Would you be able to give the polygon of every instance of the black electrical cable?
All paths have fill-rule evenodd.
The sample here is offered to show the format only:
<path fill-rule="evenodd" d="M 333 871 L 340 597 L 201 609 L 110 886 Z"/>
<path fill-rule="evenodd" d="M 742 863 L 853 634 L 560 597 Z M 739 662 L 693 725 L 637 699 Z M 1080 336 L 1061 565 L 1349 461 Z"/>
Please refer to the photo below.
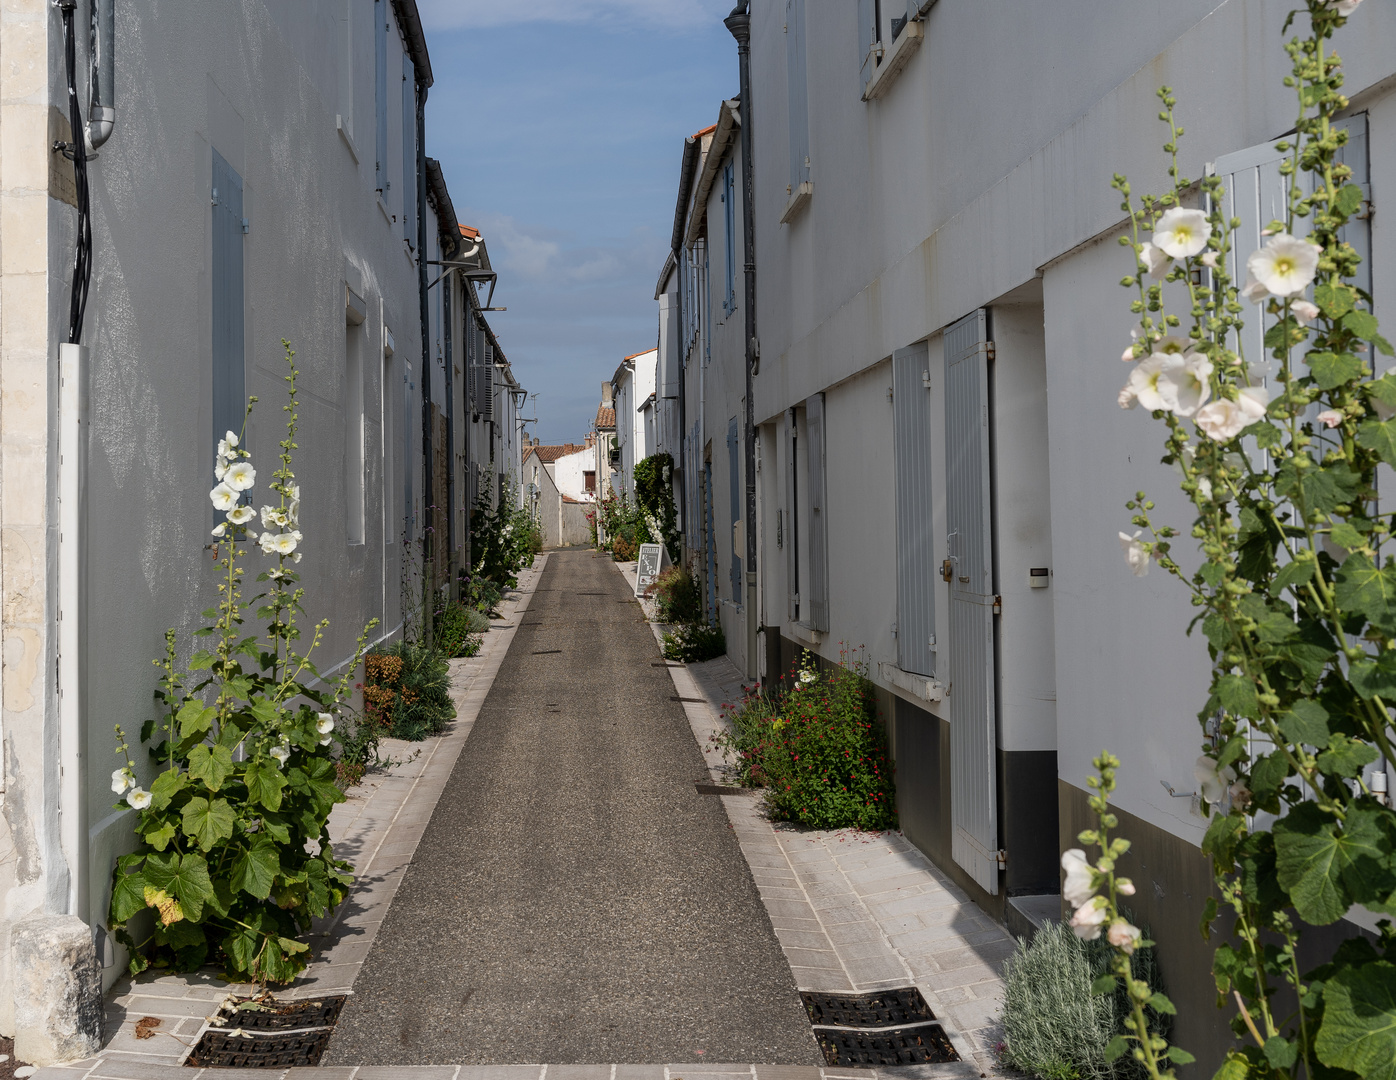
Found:
<path fill-rule="evenodd" d="M 85 135 L 77 92 L 74 20 L 76 0 L 61 0 L 60 7 L 63 22 L 70 125 L 73 141 L 54 147 L 73 162 L 78 218 L 71 289 L 68 343 L 78 344 L 82 334 L 91 274 L 92 239 Z"/>

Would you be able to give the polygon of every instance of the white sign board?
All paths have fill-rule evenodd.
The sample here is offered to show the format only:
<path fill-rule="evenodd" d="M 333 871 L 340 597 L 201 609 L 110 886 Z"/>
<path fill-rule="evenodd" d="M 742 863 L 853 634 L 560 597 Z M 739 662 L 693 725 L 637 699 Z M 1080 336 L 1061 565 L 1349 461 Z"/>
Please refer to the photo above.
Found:
<path fill-rule="evenodd" d="M 660 574 L 671 564 L 664 544 L 654 543 L 645 543 L 640 545 L 636 574 L 634 593 L 637 597 L 646 595 L 656 582 Z"/>

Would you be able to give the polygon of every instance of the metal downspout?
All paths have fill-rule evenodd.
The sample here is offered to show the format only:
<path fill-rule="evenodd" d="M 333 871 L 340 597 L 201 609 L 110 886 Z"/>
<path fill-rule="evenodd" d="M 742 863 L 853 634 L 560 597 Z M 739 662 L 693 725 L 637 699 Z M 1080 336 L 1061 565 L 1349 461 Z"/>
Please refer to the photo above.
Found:
<path fill-rule="evenodd" d="M 458 559 L 455 538 L 455 464 L 456 460 L 454 437 L 453 325 L 454 315 L 453 292 L 456 274 L 453 270 L 442 278 L 443 321 L 445 354 L 445 372 L 447 467 L 446 480 L 447 505 L 445 509 L 448 556 L 447 562 L 449 581 L 448 594 L 452 599 L 456 598 L 456 590 Z"/>
<path fill-rule="evenodd" d="M 426 171 L 424 146 L 425 126 L 425 105 L 428 89 L 419 79 L 416 84 L 417 196 L 417 222 L 418 226 L 417 255 L 422 354 L 422 376 L 423 398 L 422 411 L 424 487 L 424 533 L 431 538 L 432 560 L 424 559 L 423 572 L 428 588 L 428 602 L 423 605 L 423 633 L 426 644 L 430 646 L 433 639 L 433 609 L 436 601 L 434 516 L 431 406 L 432 398 L 430 331 L 426 250 Z"/>
<path fill-rule="evenodd" d="M 743 220 L 745 305 L 745 469 L 746 507 L 746 678 L 756 679 L 759 669 L 756 653 L 758 633 L 756 499 L 754 402 L 754 373 L 759 354 L 755 305 L 756 289 L 754 210 L 754 164 L 752 154 L 752 114 L 750 55 L 750 16 L 747 2 L 738 4 L 724 21 L 738 44 L 741 103 L 741 146 L 743 161 Z"/>

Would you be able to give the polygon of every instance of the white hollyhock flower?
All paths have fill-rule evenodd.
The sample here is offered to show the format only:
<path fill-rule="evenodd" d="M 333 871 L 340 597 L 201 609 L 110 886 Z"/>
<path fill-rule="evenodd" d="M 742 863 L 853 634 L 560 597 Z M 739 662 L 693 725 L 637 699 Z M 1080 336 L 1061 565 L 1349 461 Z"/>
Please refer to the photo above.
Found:
<path fill-rule="evenodd" d="M 1196 482 L 1198 486 L 1198 495 L 1204 501 L 1211 501 L 1213 494 L 1213 486 L 1211 480 L 1206 477 L 1198 477 Z"/>
<path fill-rule="evenodd" d="M 221 538 L 226 532 L 226 523 L 220 523 L 211 530 L 211 535 L 216 538 Z"/>
<path fill-rule="evenodd" d="M 1200 256 L 1200 261 L 1204 266 L 1214 269 L 1218 267 L 1219 252 L 1213 251 L 1207 251 Z"/>
<path fill-rule="evenodd" d="M 1168 407 L 1160 392 L 1158 383 L 1165 364 L 1170 358 L 1165 355 L 1152 355 L 1140 361 L 1131 373 L 1126 388 L 1138 402 L 1150 411 L 1164 409 Z"/>
<path fill-rule="evenodd" d="M 1209 378 L 1213 370 L 1213 366 L 1207 357 L 1201 353 L 1193 352 L 1181 356 L 1169 355 L 1155 385 L 1166 409 L 1184 417 L 1192 416 L 1210 396 Z"/>
<path fill-rule="evenodd" d="M 225 483 L 236 491 L 248 490 L 254 486 L 256 477 L 255 470 L 251 463 L 246 461 L 239 461 L 230 465 L 225 475 Z"/>
<path fill-rule="evenodd" d="M 1111 923 L 1107 932 L 1107 941 L 1113 946 L 1128 954 L 1132 954 L 1137 944 L 1142 938 L 1142 933 L 1139 929 L 1122 918 L 1116 918 Z"/>
<path fill-rule="evenodd" d="M 1300 239 L 1286 233 L 1280 233 L 1271 238 L 1262 249 L 1251 254 L 1247 261 L 1248 273 L 1271 294 L 1281 297 L 1294 296 L 1303 291 L 1314 280 L 1320 253 L 1318 246 L 1305 239 Z"/>
<path fill-rule="evenodd" d="M 269 532 L 263 532 L 260 538 L 260 545 L 264 554 L 271 554 L 275 552 L 275 547 L 277 538 L 277 534 Z"/>
<path fill-rule="evenodd" d="M 231 430 L 227 430 L 223 440 L 230 448 L 236 448 L 239 444 L 239 436 Z"/>
<path fill-rule="evenodd" d="M 225 477 L 227 469 L 227 462 L 221 458 L 216 461 L 214 471 L 215 479 L 221 482 Z"/>
<path fill-rule="evenodd" d="M 232 508 L 238 501 L 238 493 L 226 483 L 220 483 L 210 491 L 210 498 L 216 510 L 226 511 Z"/>
<path fill-rule="evenodd" d="M 126 795 L 126 800 L 131 807 L 140 810 L 147 808 L 151 804 L 152 798 L 151 794 L 138 786 L 136 786 Z"/>
<path fill-rule="evenodd" d="M 1120 532 L 1118 536 L 1121 547 L 1126 556 L 1127 563 L 1133 574 L 1139 577 L 1145 576 L 1149 569 L 1149 555 L 1142 542 L 1138 541 L 1141 531 L 1137 531 L 1132 535 Z"/>
<path fill-rule="evenodd" d="M 1268 290 L 1252 273 L 1248 271 L 1247 280 L 1238 292 L 1242 299 L 1249 300 L 1255 303 L 1262 303 L 1270 294 Z"/>
<path fill-rule="evenodd" d="M 135 784 L 133 773 L 129 767 L 124 767 L 112 772 L 112 791 L 119 795 L 123 794 L 127 788 Z"/>
<path fill-rule="evenodd" d="M 217 457 L 220 463 L 224 462 L 235 453 L 231 446 L 225 438 L 217 443 L 216 451 Z"/>
<path fill-rule="evenodd" d="M 302 553 L 298 551 L 292 555 L 293 562 L 298 563 L 302 560 Z"/>
<path fill-rule="evenodd" d="M 1155 354 L 1172 355 L 1184 355 L 1192 348 L 1192 342 L 1188 339 L 1169 334 L 1160 338 L 1152 344 L 1150 351 Z"/>
<path fill-rule="evenodd" d="M 1343 421 L 1344 415 L 1341 411 L 1334 409 L 1328 409 L 1321 412 L 1317 415 L 1317 420 L 1324 424 L 1327 428 L 1335 428 Z"/>
<path fill-rule="evenodd" d="M 1099 938 L 1107 914 L 1104 897 L 1094 897 L 1077 908 L 1070 921 L 1070 926 L 1077 937 L 1086 940 L 1095 940 Z"/>
<path fill-rule="evenodd" d="M 1138 254 L 1139 260 L 1144 264 L 1149 275 L 1156 278 L 1164 276 L 1171 264 L 1168 254 L 1159 247 L 1152 243 L 1144 242 Z"/>
<path fill-rule="evenodd" d="M 1229 786 L 1236 781 L 1236 773 L 1229 765 L 1218 771 L 1214 760 L 1204 755 L 1198 758 L 1194 767 L 1194 775 L 1199 785 L 1201 796 L 1209 804 L 1214 805 L 1220 803 Z"/>
<path fill-rule="evenodd" d="M 1064 852 L 1061 857 L 1061 864 L 1066 873 L 1065 881 L 1062 887 L 1062 896 L 1075 908 L 1087 902 L 1095 894 L 1094 873 L 1082 849 L 1074 848 Z"/>
<path fill-rule="evenodd" d="M 1307 324 L 1320 314 L 1319 308 L 1310 301 L 1301 299 L 1291 302 L 1290 311 L 1301 324 Z"/>
<path fill-rule="evenodd" d="M 1204 249 L 1213 230 L 1204 211 L 1174 207 L 1165 212 L 1156 224 L 1153 234 L 1153 243 L 1172 258 L 1184 258 L 1196 255 Z"/>
<path fill-rule="evenodd" d="M 1264 387 L 1248 387 L 1241 390 L 1236 401 L 1221 398 L 1198 409 L 1195 418 L 1197 427 L 1216 442 L 1230 442 L 1244 429 L 1265 416 L 1269 397 Z"/>
<path fill-rule="evenodd" d="M 334 717 L 328 713 L 317 713 L 317 730 L 321 735 L 326 734 L 334 730 L 335 724 Z"/>
<path fill-rule="evenodd" d="M 289 555 L 294 552 L 298 539 L 297 533 L 281 533 L 273 536 L 272 550 L 276 553 L 282 555 Z"/>
<path fill-rule="evenodd" d="M 291 525 L 298 525 L 298 520 L 301 498 L 299 484 L 291 485 L 289 494 L 290 500 L 287 510 L 287 516 Z"/>
<path fill-rule="evenodd" d="M 1340 16 L 1346 17 L 1352 14 L 1361 2 L 1361 0 L 1327 0 L 1326 6 Z"/>
<path fill-rule="evenodd" d="M 291 752 L 288 746 L 284 744 L 270 749 L 270 755 L 278 761 L 279 765 L 283 768 L 289 758 Z"/>
<path fill-rule="evenodd" d="M 332 736 L 329 734 L 324 734 L 319 741 L 319 745 L 326 746 L 332 742 Z"/>
<path fill-rule="evenodd" d="M 256 516 L 256 512 L 249 506 L 241 505 L 236 507 L 228 513 L 228 520 L 236 524 L 243 524 L 251 520 Z"/>

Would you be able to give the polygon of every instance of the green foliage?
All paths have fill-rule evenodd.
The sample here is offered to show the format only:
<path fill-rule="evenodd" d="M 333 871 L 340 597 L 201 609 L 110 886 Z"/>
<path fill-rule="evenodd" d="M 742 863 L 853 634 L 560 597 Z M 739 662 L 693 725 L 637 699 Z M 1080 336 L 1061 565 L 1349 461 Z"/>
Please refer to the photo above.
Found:
<path fill-rule="evenodd" d="M 219 539 L 219 602 L 203 614 L 211 622 L 195 634 L 206 642 L 181 669 L 176 631 L 168 630 L 156 698 L 161 714 L 145 722 L 140 735 L 158 772 L 148 792 L 137 784 L 137 766 L 121 728 L 116 728 L 124 766 L 113 773 L 113 790 L 125 796 L 118 809 L 136 808 L 136 849 L 117 860 L 107 924 L 130 950 L 132 975 L 154 963 L 190 971 L 209 961 L 220 962 L 231 981 L 290 982 L 306 965 L 307 946 L 298 939 L 342 901 L 352 881 L 349 865 L 334 857 L 326 824 L 332 808 L 343 799 L 330 749 L 336 718 L 350 694 L 349 674 L 325 689 L 310 658 L 328 624 L 315 624 L 309 646 L 300 651 L 303 591 L 297 574 L 299 490 L 291 466 L 298 415 L 294 354 L 287 343 L 288 423 L 271 489 L 278 501 L 261 509 L 261 555 L 275 561 L 255 579 L 264 589 L 245 603 L 242 592 L 254 513 L 240 501 L 252 485 L 250 456 L 232 435 L 220 442 L 214 504 L 228 515 L 213 534 Z M 146 908 L 154 908 L 154 933 L 138 941 L 125 924 Z M 243 634 L 248 607 L 265 623 L 265 633 Z M 361 656 L 372 622 L 359 639 Z"/>
<path fill-rule="evenodd" d="M 1219 902 L 1211 904 L 1203 932 L 1222 931 L 1213 964 L 1221 1004 L 1239 1006 L 1233 1027 L 1243 1039 L 1221 1070 L 1227 1078 L 1327 1076 L 1340 1068 L 1367 1077 L 1391 1077 L 1396 1050 L 1396 968 L 1355 938 L 1315 973 L 1302 971 L 1297 949 L 1304 924 L 1332 925 L 1354 905 L 1380 916 L 1396 915 L 1396 814 L 1369 788 L 1371 762 L 1392 762 L 1390 706 L 1396 702 L 1396 570 L 1382 555 L 1396 521 L 1377 501 L 1378 466 L 1396 461 L 1396 434 L 1387 418 L 1396 399 L 1396 380 L 1377 373 L 1377 355 L 1393 356 L 1372 312 L 1372 297 L 1352 283 L 1360 255 L 1340 234 L 1362 207 L 1363 196 L 1341 158 L 1348 135 L 1334 121 L 1348 107 L 1339 60 L 1327 43 L 1348 18 L 1323 0 L 1301 4 L 1309 32 L 1285 43 L 1299 105 L 1294 135 L 1277 143 L 1289 199 L 1282 220 L 1268 224 L 1267 250 L 1244 261 L 1255 284 L 1237 290 L 1245 253 L 1231 251 L 1239 219 L 1226 219 L 1222 177 L 1199 181 L 1210 229 L 1204 250 L 1167 260 L 1152 279 L 1140 233 L 1194 196 L 1191 182 L 1178 174 L 1173 94 L 1162 89 L 1173 190 L 1135 202 L 1122 175 L 1114 179 L 1131 220 L 1136 273 L 1125 278 L 1140 322 L 1135 356 L 1145 356 L 1166 333 L 1207 362 L 1197 369 L 1211 401 L 1195 411 L 1173 405 L 1153 413 L 1167 424 L 1165 462 L 1179 465 L 1196 515 L 1190 531 L 1204 560 L 1198 570 L 1184 569 L 1170 552 L 1179 530 L 1153 522 L 1154 505 L 1142 491 L 1128 503 L 1136 529 L 1135 564 L 1146 566 L 1150 556 L 1190 590 L 1214 665 L 1210 693 L 1198 717 L 1209 733 L 1198 768 L 1211 821 L 1203 845 L 1213 864 Z M 1271 322 L 1263 339 L 1272 364 L 1237 351 L 1256 291 Z M 1274 277 L 1266 260 L 1283 255 L 1293 268 L 1287 285 Z M 1396 951 L 1396 934 L 1384 920 L 1379 938 L 1383 952 Z M 1277 1010 L 1279 988 L 1300 1005 L 1292 1014 Z M 1236 423 L 1216 424 L 1230 410 Z"/>
<path fill-rule="evenodd" d="M 376 708 L 392 737 L 412 741 L 418 741 L 441 732 L 456 714 L 449 690 L 449 667 L 446 657 L 437 649 L 407 640 L 400 640 L 383 649 L 370 653 L 369 657 L 391 657 L 401 661 L 400 665 L 372 664 L 376 671 L 368 680 L 365 690 L 366 701 L 370 696 L 369 688 L 391 696 L 374 695 L 381 703 Z"/>
<path fill-rule="evenodd" d="M 618 492 L 612 489 L 596 504 L 595 511 L 587 516 L 593 524 L 599 519 L 601 531 L 604 536 L 603 547 L 615 553 L 617 541 L 623 541 L 622 550 L 624 558 L 617 554 L 618 561 L 629 561 L 635 558 L 640 544 L 657 542 L 646 514 L 638 505 L 632 503 L 623 489 Z"/>
<path fill-rule="evenodd" d="M 673 460 L 669 453 L 659 453 L 647 457 L 635 465 L 634 474 L 636 504 L 645 518 L 647 532 L 666 545 L 671 560 L 678 564 L 681 553 L 681 545 L 677 525 L 677 513 L 672 490 Z"/>
<path fill-rule="evenodd" d="M 655 585 L 653 595 L 657 605 L 659 622 L 671 624 L 698 621 L 703 618 L 701 584 L 685 567 L 673 566 L 660 575 Z"/>
<path fill-rule="evenodd" d="M 726 654 L 725 637 L 720 625 L 696 621 L 678 625 L 673 632 L 663 634 L 663 654 L 666 659 L 683 663 L 702 662 Z"/>
<path fill-rule="evenodd" d="M 1063 923 L 1050 923 L 1037 932 L 1030 943 L 1020 938 L 1014 955 L 1005 966 L 1003 1063 L 1044 1080 L 1123 1080 L 1145 1073 L 1136 1060 L 1126 1054 L 1107 1061 L 1107 1049 L 1113 1040 L 1125 1032 L 1124 1022 L 1130 1011 L 1127 997 L 1120 992 L 1093 995 L 1092 987 L 1109 969 L 1113 951 L 1102 940 L 1082 941 Z M 1134 951 L 1132 962 L 1133 976 L 1157 990 L 1153 948 L 1141 948 Z"/>
<path fill-rule="evenodd" d="M 766 806 L 772 817 L 819 829 L 857 828 L 869 831 L 896 828 L 895 788 L 886 756 L 886 736 L 878 717 L 874 690 L 862 663 L 846 661 L 825 674 L 815 671 L 813 657 L 808 658 L 806 668 L 796 673 L 790 690 L 781 697 L 749 696 L 731 716 L 733 733 L 718 740 L 735 760 L 741 782 L 767 788 Z"/>
<path fill-rule="evenodd" d="M 441 655 L 446 658 L 474 656 L 479 650 L 481 643 L 480 634 L 488 629 L 488 618 L 478 611 L 459 603 L 449 602 L 441 607 L 434 615 L 434 644 Z"/>
<path fill-rule="evenodd" d="M 506 476 L 503 480 L 498 500 L 494 497 L 495 464 L 491 461 L 471 514 L 471 551 L 474 562 L 472 579 L 482 578 L 492 582 L 501 589 L 513 588 L 517 583 L 517 571 L 531 564 L 535 553 L 541 549 L 541 535 L 538 524 L 524 507 L 519 506 L 512 480 Z"/>

